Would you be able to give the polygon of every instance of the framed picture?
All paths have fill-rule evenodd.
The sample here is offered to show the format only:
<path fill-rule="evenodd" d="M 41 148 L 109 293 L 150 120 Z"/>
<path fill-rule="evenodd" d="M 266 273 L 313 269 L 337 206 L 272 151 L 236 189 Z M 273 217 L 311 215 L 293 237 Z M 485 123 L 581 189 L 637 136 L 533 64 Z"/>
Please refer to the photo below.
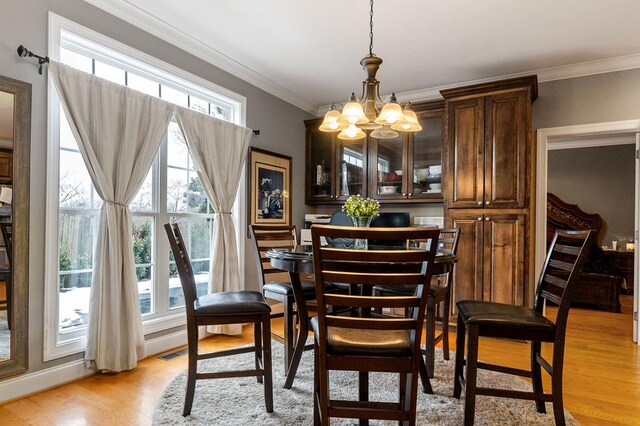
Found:
<path fill-rule="evenodd" d="M 290 195 L 292 158 L 287 156 L 256 148 L 251 147 L 249 153 L 249 177 L 248 181 L 249 187 L 249 224 L 258 224 L 287 225 L 291 224 L 291 202 Z"/>

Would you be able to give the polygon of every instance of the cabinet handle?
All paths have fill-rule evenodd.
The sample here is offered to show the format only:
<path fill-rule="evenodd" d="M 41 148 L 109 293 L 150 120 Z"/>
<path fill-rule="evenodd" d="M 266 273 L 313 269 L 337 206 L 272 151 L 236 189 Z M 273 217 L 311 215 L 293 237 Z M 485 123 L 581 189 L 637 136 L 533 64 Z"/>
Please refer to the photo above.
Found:
<path fill-rule="evenodd" d="M 486 201 L 485 204 L 485 205 L 489 205 L 490 203 L 490 201 Z"/>
<path fill-rule="evenodd" d="M 480 221 L 482 220 L 482 217 L 478 217 L 477 220 Z"/>
<path fill-rule="evenodd" d="M 485 221 L 489 221 L 490 220 L 489 216 L 486 216 L 485 219 Z"/>
<path fill-rule="evenodd" d="M 410 193 L 408 195 L 409 197 L 413 197 L 411 196 L 414 194 Z"/>
<path fill-rule="evenodd" d="M 482 201 L 478 201 L 477 203 L 478 205 L 482 205 L 484 203 Z"/>
<path fill-rule="evenodd" d="M 406 193 L 402 193 L 403 197 L 407 196 L 406 195 Z"/>

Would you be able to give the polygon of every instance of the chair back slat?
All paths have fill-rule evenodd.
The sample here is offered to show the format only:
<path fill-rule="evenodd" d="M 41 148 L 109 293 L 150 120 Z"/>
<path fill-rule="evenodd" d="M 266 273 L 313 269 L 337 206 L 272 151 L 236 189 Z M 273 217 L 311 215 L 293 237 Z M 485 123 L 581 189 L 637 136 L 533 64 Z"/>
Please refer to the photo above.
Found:
<path fill-rule="evenodd" d="M 270 259 L 265 256 L 266 251 L 273 249 L 292 249 L 297 243 L 297 235 L 295 226 L 250 225 L 250 231 L 253 243 L 259 282 L 262 288 L 268 282 L 264 275 L 269 275 L 273 280 L 273 276 L 277 275 L 281 278 L 288 279 L 282 270 L 275 269 L 270 267 Z"/>
<path fill-rule="evenodd" d="M 424 228 L 367 228 L 324 226 L 315 225 L 311 228 L 315 271 L 319 329 L 325 331 L 327 326 L 353 329 L 410 330 L 411 340 L 419 344 L 414 347 L 418 350 L 422 331 L 428 291 L 431 281 L 432 270 L 438 245 L 439 230 Z M 323 237 L 329 240 L 336 239 L 357 239 L 376 240 L 376 245 L 367 250 L 343 249 L 321 246 L 320 242 Z M 415 294 L 399 297 L 383 297 L 372 294 L 373 287 L 378 285 L 391 286 L 415 285 Z M 357 284 L 360 289 L 359 296 L 325 293 L 326 284 L 335 282 Z M 404 308 L 405 318 L 371 318 L 371 308 Z M 418 248 L 409 248 L 400 245 L 395 249 L 376 250 L 376 247 L 387 247 L 385 241 L 395 242 L 401 241 L 423 240 L 427 243 Z M 359 312 L 359 317 L 337 317 L 330 315 L 330 305 L 352 308 L 352 312 Z M 320 346 L 326 348 L 326 336 L 321 333 L 319 337 Z"/>
<path fill-rule="evenodd" d="M 557 230 L 551 243 L 538 283 L 535 304 L 535 309 L 540 313 L 542 313 L 545 298 L 559 306 L 556 318 L 556 324 L 560 330 L 564 330 L 572 297 L 587 257 L 595 238 L 595 230 L 574 231 L 564 230 Z"/>
<path fill-rule="evenodd" d="M 164 225 L 177 268 L 185 300 L 185 303 L 188 314 L 193 313 L 194 307 L 194 302 L 197 298 L 197 289 L 193 270 L 189 256 L 181 233 L 177 223 Z"/>

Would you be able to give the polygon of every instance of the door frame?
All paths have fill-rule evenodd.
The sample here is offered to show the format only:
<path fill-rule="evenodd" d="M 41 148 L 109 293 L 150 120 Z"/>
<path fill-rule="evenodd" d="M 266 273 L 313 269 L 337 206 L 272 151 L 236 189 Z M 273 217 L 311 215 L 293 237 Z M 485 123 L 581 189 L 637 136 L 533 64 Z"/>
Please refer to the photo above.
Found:
<path fill-rule="evenodd" d="M 640 133 L 640 119 L 587 124 L 537 129 L 536 169 L 535 222 L 535 276 L 539 276 L 546 254 L 546 223 L 547 219 L 546 208 L 547 181 L 548 175 L 548 150 L 627 144 L 636 144 L 636 135 L 632 138 L 625 138 L 622 134 Z M 634 305 L 633 340 L 640 345 L 640 330 L 637 319 L 640 295 L 640 288 L 638 284 L 638 272 L 640 249 L 636 249 L 634 259 L 635 280 Z M 638 228 L 640 221 L 640 198 L 637 190 L 635 196 L 636 209 L 635 214 L 636 231 L 635 232 L 636 244 L 638 244 Z M 640 170 L 636 162 L 636 172 L 635 181 L 640 182 Z M 589 137 L 589 139 L 577 141 L 577 137 Z M 611 138 L 610 135 L 620 134 L 620 136 Z M 598 135 L 607 137 L 598 139 Z"/>

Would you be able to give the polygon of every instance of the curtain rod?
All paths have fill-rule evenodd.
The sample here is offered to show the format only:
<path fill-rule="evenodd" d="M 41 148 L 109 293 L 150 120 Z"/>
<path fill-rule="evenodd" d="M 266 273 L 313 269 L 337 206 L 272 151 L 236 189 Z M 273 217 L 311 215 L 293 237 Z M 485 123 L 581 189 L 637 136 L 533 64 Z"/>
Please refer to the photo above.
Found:
<path fill-rule="evenodd" d="M 42 56 L 35 54 L 31 51 L 26 48 L 22 45 L 20 45 L 17 49 L 17 53 L 19 57 L 34 57 L 38 58 L 39 66 L 39 74 L 42 75 L 43 68 L 44 64 L 50 63 L 49 62 L 49 57 L 47 56 Z"/>

